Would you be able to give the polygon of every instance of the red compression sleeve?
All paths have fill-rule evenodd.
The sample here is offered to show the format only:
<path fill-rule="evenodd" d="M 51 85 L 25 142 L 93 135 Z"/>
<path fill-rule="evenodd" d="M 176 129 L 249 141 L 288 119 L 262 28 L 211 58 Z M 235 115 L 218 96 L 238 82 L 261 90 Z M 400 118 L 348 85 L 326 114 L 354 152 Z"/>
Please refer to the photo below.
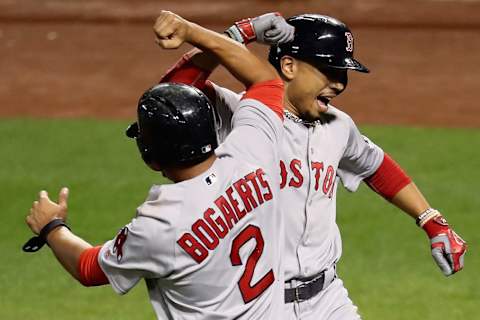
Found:
<path fill-rule="evenodd" d="M 172 66 L 160 80 L 159 83 L 172 82 L 180 83 L 190 85 L 202 90 L 205 88 L 206 82 L 211 72 L 200 68 L 196 66 L 192 63 L 190 55 L 187 53 L 173 66 Z"/>
<path fill-rule="evenodd" d="M 100 266 L 98 262 L 98 257 L 100 250 L 103 246 L 99 246 L 84 250 L 80 256 L 77 269 L 80 279 L 79 281 L 85 286 L 96 286 L 108 284 L 109 282 L 106 276 Z"/>
<path fill-rule="evenodd" d="M 267 106 L 272 110 L 283 120 L 283 110 L 284 106 L 283 102 L 284 92 L 284 88 L 283 81 L 278 78 L 272 80 L 266 81 L 252 85 L 246 92 L 242 98 L 243 99 L 254 99 L 259 101 Z"/>
<path fill-rule="evenodd" d="M 397 163 L 385 152 L 384 158 L 382 163 L 375 173 L 371 176 L 365 179 L 365 182 L 376 192 L 388 200 L 391 200 L 399 191 L 412 182 L 412 181 Z"/>

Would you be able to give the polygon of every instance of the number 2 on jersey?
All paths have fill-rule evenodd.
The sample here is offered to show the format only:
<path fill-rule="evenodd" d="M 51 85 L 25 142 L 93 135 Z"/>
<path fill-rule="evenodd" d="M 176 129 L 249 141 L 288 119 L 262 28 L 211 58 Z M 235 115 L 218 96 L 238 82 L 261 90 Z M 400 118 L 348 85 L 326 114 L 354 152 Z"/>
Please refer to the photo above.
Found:
<path fill-rule="evenodd" d="M 230 255 L 230 259 L 233 266 L 243 265 L 239 253 L 241 247 L 251 239 L 254 238 L 256 242 L 255 248 L 254 249 L 248 258 L 245 266 L 245 270 L 238 283 L 244 302 L 247 303 L 255 299 L 271 285 L 274 281 L 274 276 L 272 268 L 257 282 L 251 286 L 251 281 L 254 273 L 255 267 L 259 259 L 263 252 L 264 242 L 260 229 L 256 226 L 252 225 L 248 225 L 245 229 L 244 228 L 233 241 Z"/>

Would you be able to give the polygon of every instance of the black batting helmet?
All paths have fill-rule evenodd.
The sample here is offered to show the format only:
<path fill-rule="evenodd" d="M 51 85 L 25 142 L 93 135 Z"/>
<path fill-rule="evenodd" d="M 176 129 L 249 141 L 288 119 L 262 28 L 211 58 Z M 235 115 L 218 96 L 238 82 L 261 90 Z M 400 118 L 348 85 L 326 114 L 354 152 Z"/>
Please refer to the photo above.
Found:
<path fill-rule="evenodd" d="M 350 69 L 362 72 L 370 72 L 367 68 L 359 62 L 353 58 L 354 44 L 353 36 L 351 32 L 345 24 L 338 20 L 329 16 L 313 14 L 303 14 L 286 19 L 288 23 L 295 27 L 295 32 L 293 41 L 286 43 L 271 46 L 269 54 L 269 62 L 279 70 L 280 59 L 285 55 L 289 55 L 293 57 L 310 61 L 317 65 L 327 67 L 341 69 Z"/>
<path fill-rule="evenodd" d="M 202 92 L 195 88 L 187 85 L 174 83 L 162 83 L 146 91 L 139 100 L 137 112 L 138 116 L 138 121 L 129 126 L 126 133 L 128 137 L 136 139 L 137 145 L 144 161 L 148 164 L 155 164 L 161 168 L 175 166 L 186 166 L 195 164 L 207 159 L 218 145 L 215 127 L 215 116 L 213 108 L 209 100 Z"/>

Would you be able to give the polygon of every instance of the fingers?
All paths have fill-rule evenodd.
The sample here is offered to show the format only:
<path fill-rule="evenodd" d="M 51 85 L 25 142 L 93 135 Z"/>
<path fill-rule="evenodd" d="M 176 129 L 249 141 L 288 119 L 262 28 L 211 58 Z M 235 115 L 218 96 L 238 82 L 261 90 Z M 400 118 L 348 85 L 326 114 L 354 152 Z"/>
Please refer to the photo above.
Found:
<path fill-rule="evenodd" d="M 464 265 L 464 259 L 466 251 L 465 251 L 460 255 L 459 260 L 459 265 L 458 269 L 455 269 L 454 272 L 457 272 L 463 269 Z"/>
<path fill-rule="evenodd" d="M 31 212 L 30 215 L 29 215 L 25 218 L 25 222 L 28 224 L 26 225 L 29 225 L 30 227 L 32 218 L 31 216 Z M 32 210 L 31 208 L 30 212 Z"/>
<path fill-rule="evenodd" d="M 33 206 L 30 210 L 30 214 L 26 216 L 25 221 L 27 225 L 31 230 L 33 232 L 36 234 L 40 233 L 36 227 L 35 220 L 33 216 Z"/>
<path fill-rule="evenodd" d="M 154 26 L 154 31 L 158 39 L 167 39 L 173 34 L 174 30 L 172 23 L 174 19 L 174 14 L 168 11 L 162 11 L 160 15 L 157 19 Z"/>
<path fill-rule="evenodd" d="M 183 42 L 181 39 L 174 37 L 171 39 L 160 39 L 158 38 L 155 40 L 156 42 L 161 48 L 166 49 L 177 49 Z"/>
<path fill-rule="evenodd" d="M 452 256 L 451 260 L 452 258 L 453 273 L 455 273 L 463 269 L 464 265 L 464 259 L 467 248 L 464 246 L 462 251 L 454 253 L 450 256 Z"/>
<path fill-rule="evenodd" d="M 265 39 L 268 43 L 277 44 L 285 43 L 293 40 L 294 36 L 294 28 L 283 21 L 279 21 L 275 22 L 272 29 L 268 30 L 264 33 L 264 37 Z"/>
<path fill-rule="evenodd" d="M 154 26 L 154 32 L 156 36 L 156 43 L 161 47 L 165 49 L 175 49 L 179 47 L 185 40 L 184 38 L 188 28 L 188 24 L 185 20 L 171 12 L 167 11 L 162 11 L 161 15 L 157 19 Z"/>
<path fill-rule="evenodd" d="M 294 38 L 294 34 L 295 28 L 289 25 L 285 25 L 284 27 L 285 29 L 283 33 L 283 37 L 279 40 L 279 43 L 284 43 L 292 41 Z"/>
<path fill-rule="evenodd" d="M 274 41 L 279 44 L 285 43 L 289 36 L 288 33 L 280 33 L 279 35 L 272 39 Z"/>
<path fill-rule="evenodd" d="M 67 202 L 69 194 L 69 189 L 65 187 L 64 187 L 60 190 L 58 204 L 63 207 L 66 208 L 67 208 Z"/>
<path fill-rule="evenodd" d="M 288 35 L 288 40 L 287 38 L 286 42 L 290 42 L 294 40 L 295 30 L 295 28 L 293 27 L 291 28 L 290 29 Z"/>
<path fill-rule="evenodd" d="M 444 254 L 444 250 L 441 248 L 437 247 L 432 249 L 431 253 L 434 260 L 441 270 L 445 276 L 449 276 L 454 273 L 453 272 L 451 265 L 447 258 Z"/>
<path fill-rule="evenodd" d="M 276 37 L 279 36 L 282 30 L 275 28 L 274 29 L 266 30 L 264 34 L 266 38 L 271 39 Z"/>
<path fill-rule="evenodd" d="M 168 17 L 170 12 L 165 10 L 162 10 L 156 20 L 154 27 L 155 29 L 155 26 L 159 25 Z"/>

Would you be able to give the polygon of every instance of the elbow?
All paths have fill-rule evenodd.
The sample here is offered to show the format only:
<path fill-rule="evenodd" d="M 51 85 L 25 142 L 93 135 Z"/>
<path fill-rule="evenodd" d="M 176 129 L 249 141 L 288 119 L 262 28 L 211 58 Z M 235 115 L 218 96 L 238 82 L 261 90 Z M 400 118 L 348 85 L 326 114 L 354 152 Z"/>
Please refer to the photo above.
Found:
<path fill-rule="evenodd" d="M 376 192 L 389 201 L 393 199 L 397 193 L 412 182 L 411 178 L 407 175 L 403 169 L 386 153 L 385 153 L 383 162 L 374 174 L 364 180 L 370 188 L 372 188 Z"/>
<path fill-rule="evenodd" d="M 103 271 L 100 266 L 98 261 L 98 257 L 101 247 L 102 246 L 97 246 L 83 251 L 80 257 L 77 268 L 77 274 L 73 276 L 84 286 L 87 287 L 104 285 L 109 283 L 108 279 Z"/>
<path fill-rule="evenodd" d="M 264 63 L 264 68 L 260 69 L 262 70 L 258 75 L 253 84 L 276 80 L 281 80 L 280 76 L 278 74 L 274 68 L 269 64 Z"/>

